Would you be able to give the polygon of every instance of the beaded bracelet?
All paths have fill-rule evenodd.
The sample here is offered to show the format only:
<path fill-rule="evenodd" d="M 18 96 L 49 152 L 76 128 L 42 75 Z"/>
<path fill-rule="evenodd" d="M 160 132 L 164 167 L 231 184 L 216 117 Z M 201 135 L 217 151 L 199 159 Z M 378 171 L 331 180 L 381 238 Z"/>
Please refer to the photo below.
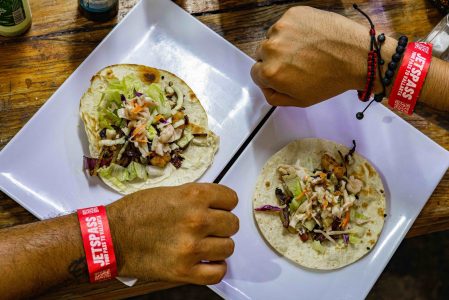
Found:
<path fill-rule="evenodd" d="M 377 50 L 376 52 L 377 46 L 375 36 L 376 34 L 374 25 L 369 16 L 365 13 L 355 4 L 352 6 L 363 15 L 364 15 L 369 22 L 371 27 L 369 32 L 370 38 L 370 49 L 368 53 L 367 64 L 367 76 L 364 90 L 358 90 L 358 97 L 360 101 L 367 102 L 371 95 L 374 88 L 374 83 L 376 72 L 376 67 L 378 67 L 378 60 L 379 56 Z"/>
<path fill-rule="evenodd" d="M 370 106 L 374 102 L 381 102 L 386 95 L 386 87 L 391 84 L 395 72 L 402 57 L 408 42 L 408 38 L 405 36 L 401 36 L 398 41 L 395 54 L 392 55 L 392 59 L 388 66 L 384 77 L 382 76 L 381 67 L 385 62 L 381 56 L 381 47 L 386 38 L 383 32 L 375 40 L 375 28 L 373 23 L 367 14 L 362 11 L 355 3 L 353 7 L 363 15 L 369 21 L 371 29 L 369 33 L 371 37 L 370 48 L 368 55 L 368 63 L 367 82 L 363 91 L 358 91 L 358 96 L 361 101 L 366 102 L 368 101 L 374 88 L 375 72 L 375 68 L 377 65 L 379 76 L 379 78 L 382 85 L 382 92 L 375 94 L 372 100 L 368 104 L 363 111 L 356 114 L 356 118 L 360 120 L 364 118 L 364 113 Z"/>
<path fill-rule="evenodd" d="M 398 41 L 398 45 L 396 48 L 396 53 L 392 55 L 392 59 L 390 63 L 388 65 L 388 69 L 385 73 L 385 77 L 383 78 L 382 83 L 386 86 L 390 85 L 393 78 L 398 65 L 401 60 L 405 50 L 408 42 L 408 38 L 405 36 L 401 36 Z"/>
<path fill-rule="evenodd" d="M 368 54 L 368 69 L 367 80 L 364 91 L 358 91 L 358 96 L 360 101 L 367 102 L 371 96 L 374 87 L 375 73 L 375 69 L 377 66 L 380 79 L 383 86 L 383 92 L 385 95 L 385 87 L 383 84 L 381 69 L 381 65 L 385 63 L 381 56 L 381 45 L 385 40 L 385 36 L 383 33 L 378 36 L 376 41 L 375 34 L 376 36 L 375 28 L 374 24 L 367 14 L 362 11 L 356 4 L 353 4 L 354 9 L 358 11 L 367 19 L 370 24 L 370 29 L 369 33 L 371 38 L 370 41 L 370 50 Z M 367 105 L 363 111 L 356 114 L 356 118 L 360 120 L 364 118 L 364 113 L 372 103 L 374 101 L 380 102 L 384 96 L 375 95 L 374 99 Z M 380 98 L 380 101 L 377 100 Z"/>

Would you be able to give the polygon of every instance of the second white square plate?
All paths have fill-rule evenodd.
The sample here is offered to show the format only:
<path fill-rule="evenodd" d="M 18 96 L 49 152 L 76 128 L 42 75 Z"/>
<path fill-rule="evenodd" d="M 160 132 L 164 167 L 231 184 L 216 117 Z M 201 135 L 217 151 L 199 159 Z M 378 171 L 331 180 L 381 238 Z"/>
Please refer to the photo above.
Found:
<path fill-rule="evenodd" d="M 234 254 L 228 261 L 228 273 L 221 283 L 212 287 L 216 292 L 225 297 L 231 299 L 361 299 L 365 298 L 449 166 L 449 153 L 382 105 L 376 104 L 367 111 L 364 121 L 356 121 L 355 114 L 365 106 L 357 100 L 355 91 L 351 91 L 307 109 L 289 108 L 277 108 L 229 171 L 220 182 L 237 191 L 240 198 L 235 213 L 240 217 L 240 230 L 235 237 L 236 248 Z M 371 162 L 379 172 L 384 184 L 387 203 L 385 224 L 378 243 L 369 254 L 353 264 L 335 271 L 315 271 L 303 268 L 276 253 L 259 233 L 253 217 L 252 200 L 256 180 L 265 162 L 275 153 L 291 141 L 308 137 L 315 137 L 332 140 L 351 147 L 353 139 L 357 141 L 357 151 Z"/>

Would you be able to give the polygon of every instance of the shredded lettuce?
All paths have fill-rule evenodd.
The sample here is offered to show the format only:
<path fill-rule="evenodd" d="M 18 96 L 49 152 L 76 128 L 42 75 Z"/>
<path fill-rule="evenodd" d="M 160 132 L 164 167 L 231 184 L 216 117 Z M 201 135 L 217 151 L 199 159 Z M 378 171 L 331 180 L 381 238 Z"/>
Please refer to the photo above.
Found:
<path fill-rule="evenodd" d="M 108 80 L 106 89 L 103 93 L 102 98 L 98 107 L 99 119 L 99 124 L 101 128 L 110 128 L 113 126 L 118 126 L 122 125 L 122 119 L 118 115 L 116 111 L 122 107 L 121 95 L 124 95 L 128 99 L 133 98 L 135 91 L 139 91 L 142 90 L 143 84 L 136 75 L 128 75 L 119 80 L 115 78 Z"/>
<path fill-rule="evenodd" d="M 128 75 L 122 78 L 122 83 L 125 89 L 125 93 L 124 94 L 127 99 L 132 98 L 135 96 L 135 91 L 140 92 L 142 92 L 143 88 L 143 84 L 141 80 L 135 75 Z"/>
<path fill-rule="evenodd" d="M 325 250 L 324 245 L 323 247 L 319 241 L 313 241 L 312 244 L 312 248 L 320 254 L 326 253 L 325 252 Z"/>
<path fill-rule="evenodd" d="M 355 213 L 355 218 L 363 220 L 368 220 L 368 217 L 360 213 L 355 212 L 357 213 Z"/>
<path fill-rule="evenodd" d="M 98 169 L 98 174 L 106 179 L 109 179 L 114 178 L 120 182 L 127 181 L 129 177 L 129 173 L 126 168 L 123 167 L 119 165 L 113 163 L 107 167 L 105 167 Z"/>
<path fill-rule="evenodd" d="M 360 239 L 355 236 L 356 235 L 350 234 L 349 237 L 349 243 L 354 244 L 360 243 Z"/>
<path fill-rule="evenodd" d="M 121 80 L 115 79 L 109 80 L 107 90 L 106 88 L 105 93 L 117 92 L 123 95 L 128 99 L 135 97 L 135 91 L 141 92 L 143 88 L 143 82 L 135 75 L 131 74 L 124 76 Z"/>
<path fill-rule="evenodd" d="M 300 182 L 300 178 L 295 175 L 285 175 L 282 177 L 288 189 L 293 195 L 295 197 L 302 193 L 302 188 Z"/>
<path fill-rule="evenodd" d="M 356 219 L 356 212 L 354 208 L 349 208 L 350 216 L 350 220 L 352 221 Z"/>
<path fill-rule="evenodd" d="M 144 88 L 144 94 L 149 97 L 158 104 L 157 108 L 158 112 L 166 117 L 170 117 L 171 115 L 171 109 L 170 105 L 167 100 L 164 92 L 159 84 L 158 84 L 153 83 L 148 86 Z"/>
<path fill-rule="evenodd" d="M 131 162 L 127 168 L 121 166 L 114 163 L 107 167 L 100 168 L 98 171 L 99 175 L 104 178 L 113 181 L 118 187 L 123 186 L 122 182 L 131 181 L 137 178 L 144 180 L 147 179 L 148 174 L 147 174 L 145 166 L 142 165 L 136 162 Z M 121 183 L 117 185 L 117 181 Z"/>
<path fill-rule="evenodd" d="M 185 148 L 190 142 L 194 137 L 190 130 L 186 129 L 185 129 L 183 133 L 182 139 L 181 137 L 176 143 L 180 148 Z"/>
<path fill-rule="evenodd" d="M 353 226 L 355 227 L 351 228 L 351 233 L 358 237 L 363 237 L 365 233 L 366 229 L 362 227 L 358 226 Z"/>
<path fill-rule="evenodd" d="M 156 101 L 160 103 L 164 103 L 166 100 L 164 93 L 160 85 L 158 84 L 152 83 L 144 89 L 144 93 L 154 101 Z"/>
<path fill-rule="evenodd" d="M 149 123 L 148 125 L 147 123 L 146 131 L 147 129 L 146 133 L 146 137 L 147 135 L 148 140 L 152 141 L 157 134 L 157 132 L 155 128 L 151 125 L 151 123 Z"/>
<path fill-rule="evenodd" d="M 306 230 L 313 231 L 314 226 L 315 228 L 316 222 L 312 219 L 308 220 L 304 222 L 304 227 L 308 229 Z"/>
<path fill-rule="evenodd" d="M 167 100 L 164 92 L 159 84 L 153 83 L 149 85 L 145 85 L 136 75 L 129 74 L 131 75 L 124 76 L 121 80 L 115 78 L 107 81 L 107 86 L 102 95 L 102 98 L 98 107 L 100 128 L 112 128 L 112 126 L 118 126 L 122 125 L 122 120 L 118 115 L 117 110 L 123 107 L 122 96 L 128 99 L 134 98 L 136 92 L 142 93 L 146 96 L 151 98 L 157 105 L 157 112 L 167 118 L 171 116 L 171 106 Z"/>
<path fill-rule="evenodd" d="M 140 178 L 138 179 L 146 180 L 148 176 L 145 166 L 142 165 L 142 164 L 135 162 L 131 162 L 127 168 L 130 174 L 132 173 L 135 177 Z"/>

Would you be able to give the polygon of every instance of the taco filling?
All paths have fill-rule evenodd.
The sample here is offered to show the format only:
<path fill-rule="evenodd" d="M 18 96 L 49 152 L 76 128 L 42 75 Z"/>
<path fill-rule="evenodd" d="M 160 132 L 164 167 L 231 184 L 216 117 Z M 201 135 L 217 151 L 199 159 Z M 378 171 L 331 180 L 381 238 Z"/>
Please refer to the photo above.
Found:
<path fill-rule="evenodd" d="M 203 123 L 207 122 L 207 117 L 198 101 L 185 83 L 169 73 L 161 70 L 161 80 L 154 80 L 150 83 L 141 81 L 142 72 L 131 71 L 119 80 L 111 71 L 121 68 L 112 66 L 109 71 L 101 71 L 107 75 L 100 76 L 102 86 L 95 91 L 97 99 L 94 108 L 94 112 L 85 113 L 86 109 L 82 110 L 82 114 L 89 137 L 92 157 L 84 157 L 84 167 L 91 176 L 100 176 L 103 180 L 107 180 L 114 188 L 118 187 L 122 191 L 130 191 L 127 182 L 149 181 L 153 178 L 164 178 L 170 175 L 173 171 L 184 167 L 185 153 L 193 142 L 196 148 L 203 146 L 213 148 L 212 155 L 216 150 L 216 145 L 210 146 L 208 137 L 215 139 L 214 135 L 206 128 L 199 124 L 195 124 L 192 120 L 199 120 Z M 208 152 L 203 161 L 197 163 L 196 167 L 189 163 L 184 168 L 195 168 L 201 171 L 207 167 L 211 160 L 211 156 Z M 194 158 L 199 153 L 197 149 L 190 149 L 190 156 Z M 89 107 L 90 103 L 86 100 L 82 104 L 82 108 Z M 90 125 L 89 119 L 95 119 L 95 125 Z M 140 66 L 131 66 L 123 65 L 128 68 L 140 68 Z M 189 179 L 187 175 L 182 175 L 185 180 Z M 192 173 L 191 177 L 198 176 Z"/>
<path fill-rule="evenodd" d="M 324 253 L 325 249 L 322 244 L 330 244 L 341 247 L 346 247 L 350 244 L 357 244 L 366 232 L 362 225 L 371 221 L 362 212 L 363 208 L 359 206 L 359 194 L 365 185 L 363 181 L 355 177 L 352 173 L 348 172 L 353 161 L 352 155 L 355 150 L 355 141 L 354 146 L 344 157 L 339 151 L 340 158 L 338 159 L 327 153 L 322 154 L 320 167 L 312 170 L 302 166 L 298 163 L 294 165 L 279 164 L 276 171 L 280 184 L 274 191 L 279 206 L 265 205 L 255 208 L 256 211 L 278 212 L 280 217 L 279 222 L 292 234 L 298 235 L 299 239 L 304 242 L 311 240 L 313 249 L 320 253 Z"/>

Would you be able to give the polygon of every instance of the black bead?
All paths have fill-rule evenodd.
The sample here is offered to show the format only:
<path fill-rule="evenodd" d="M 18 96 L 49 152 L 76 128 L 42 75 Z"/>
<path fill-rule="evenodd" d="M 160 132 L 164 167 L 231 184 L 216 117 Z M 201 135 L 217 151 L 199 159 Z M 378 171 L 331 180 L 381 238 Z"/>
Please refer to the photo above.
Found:
<path fill-rule="evenodd" d="M 374 97 L 374 100 L 377 102 L 381 102 L 383 99 L 385 95 L 382 93 L 378 94 L 377 93 Z"/>
<path fill-rule="evenodd" d="M 396 53 L 402 54 L 405 50 L 406 49 L 402 46 L 397 46 L 396 49 Z"/>
<path fill-rule="evenodd" d="M 363 119 L 364 115 L 363 112 L 359 112 L 356 114 L 356 118 L 359 120 Z"/>
<path fill-rule="evenodd" d="M 382 59 L 380 59 L 379 62 L 380 65 L 384 65 L 385 61 Z"/>
<path fill-rule="evenodd" d="M 408 42 L 408 37 L 406 36 L 401 36 L 399 39 L 399 41 L 403 41 Z"/>
<path fill-rule="evenodd" d="M 383 33 L 379 35 L 378 35 L 377 39 L 379 43 L 383 43 L 385 40 L 386 39 L 384 34 Z"/>
<path fill-rule="evenodd" d="M 390 85 L 391 81 L 389 78 L 385 77 L 382 79 L 382 83 L 386 86 Z"/>
<path fill-rule="evenodd" d="M 388 65 L 388 69 L 390 70 L 394 70 L 393 71 L 397 68 L 397 63 L 392 61 L 392 63 L 391 61 Z"/>
<path fill-rule="evenodd" d="M 401 54 L 397 53 L 396 53 L 392 56 L 392 60 L 397 63 L 398 62 L 401 60 Z"/>
<path fill-rule="evenodd" d="M 391 70 L 387 70 L 385 73 L 385 77 L 390 79 L 393 78 L 394 74 L 395 73 Z"/>
<path fill-rule="evenodd" d="M 399 40 L 398 42 L 398 46 L 406 47 L 405 46 L 407 45 L 407 41 L 403 40 Z"/>

